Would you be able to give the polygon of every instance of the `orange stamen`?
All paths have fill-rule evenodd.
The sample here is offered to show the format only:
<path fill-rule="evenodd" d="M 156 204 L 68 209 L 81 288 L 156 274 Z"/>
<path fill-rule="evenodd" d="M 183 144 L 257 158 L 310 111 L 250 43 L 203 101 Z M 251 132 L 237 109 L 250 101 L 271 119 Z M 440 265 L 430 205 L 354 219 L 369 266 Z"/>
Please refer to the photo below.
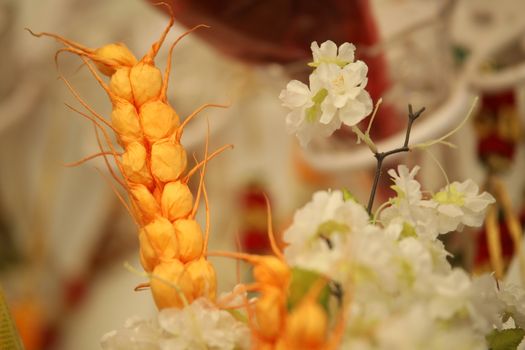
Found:
<path fill-rule="evenodd" d="M 104 118 L 97 113 L 84 101 L 73 87 L 65 77 L 61 75 L 59 75 L 59 79 L 61 79 L 65 84 L 76 99 L 84 107 L 97 119 L 101 122 L 103 123 L 116 133 L 118 133 L 117 132 L 109 122 Z M 81 112 L 76 111 L 79 113 Z"/>
<path fill-rule="evenodd" d="M 188 123 L 197 115 L 203 110 L 210 107 L 224 108 L 228 108 L 229 106 L 230 105 L 212 104 L 204 104 L 199 107 L 187 117 L 186 117 L 177 130 L 175 134 L 176 140 L 179 141 L 182 135 L 183 130 Z"/>
<path fill-rule="evenodd" d="M 165 2 L 160 2 L 153 5 L 159 5 L 166 6 L 170 15 L 170 19 L 167 26 L 162 33 L 158 41 L 153 44 L 150 50 L 141 60 L 142 62 L 151 64 L 154 60 L 164 41 L 166 37 L 174 23 L 174 14 L 172 9 L 170 5 Z"/>
<path fill-rule="evenodd" d="M 277 256 L 280 260 L 285 261 L 285 259 L 277 244 L 273 230 L 272 219 L 271 208 L 270 201 L 266 194 L 263 193 L 265 200 L 267 208 L 267 217 L 268 235 L 273 253 Z"/>
<path fill-rule="evenodd" d="M 174 41 L 170 47 L 167 59 L 167 63 L 165 71 L 163 85 L 161 91 L 160 99 L 163 101 L 166 101 L 167 92 L 168 86 L 168 82 L 171 69 L 172 54 L 175 46 L 186 36 L 196 30 L 200 28 L 211 28 L 206 25 L 200 24 L 190 29 L 182 34 Z"/>
<path fill-rule="evenodd" d="M 206 163 L 224 151 L 228 149 L 232 149 L 235 147 L 231 144 L 228 144 L 221 147 L 212 153 L 205 159 L 201 161 L 192 168 L 186 175 L 183 179 L 182 182 L 187 183 L 192 175 L 194 175 L 196 171 Z"/>
<path fill-rule="evenodd" d="M 68 167 L 75 167 L 80 165 L 88 161 L 103 155 L 114 155 L 110 152 L 106 151 L 102 152 L 99 152 L 95 154 L 88 156 L 85 157 L 79 160 L 74 162 L 64 163 L 63 166 Z"/>

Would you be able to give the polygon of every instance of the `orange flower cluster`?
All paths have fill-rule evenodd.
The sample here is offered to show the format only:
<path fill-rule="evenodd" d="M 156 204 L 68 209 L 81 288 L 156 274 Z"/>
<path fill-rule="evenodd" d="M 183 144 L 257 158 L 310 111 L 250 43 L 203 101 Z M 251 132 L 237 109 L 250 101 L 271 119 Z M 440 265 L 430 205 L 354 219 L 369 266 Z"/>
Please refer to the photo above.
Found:
<path fill-rule="evenodd" d="M 124 179 L 120 179 L 112 172 L 115 179 L 122 184 L 129 195 L 131 203 L 129 209 L 139 227 L 140 259 L 145 271 L 151 273 L 150 285 L 155 302 L 159 308 L 180 307 L 202 296 L 214 301 L 216 294 L 216 272 L 205 256 L 208 232 L 204 235 L 195 218 L 201 191 L 207 204 L 207 197 L 203 179 L 205 163 L 228 147 L 221 148 L 208 157 L 206 145 L 206 158 L 187 173 L 187 154 L 180 142 L 184 126 L 197 114 L 207 106 L 226 107 L 212 104 L 203 105 L 190 115 L 181 124 L 177 112 L 168 104 L 166 96 L 172 51 L 180 39 L 200 26 L 195 27 L 178 38 L 170 47 L 169 58 L 164 76 L 154 63 L 154 59 L 173 23 L 172 19 L 159 40 L 153 44 L 149 52 L 139 61 L 123 43 L 109 44 L 97 49 L 91 49 L 51 33 L 32 34 L 39 36 L 51 36 L 66 46 L 57 53 L 64 51 L 79 55 L 109 96 L 112 104 L 111 123 L 107 122 L 84 103 L 68 83 L 63 79 L 78 99 L 94 116 L 82 114 L 94 122 L 105 133 L 99 122 L 103 122 L 115 132 L 118 142 L 125 151 L 118 155 L 106 134 L 106 140 L 112 152 L 102 152 L 98 155 L 112 154 Z M 201 181 L 195 202 L 188 185 L 189 177 L 201 168 Z M 105 83 L 96 70 L 110 78 L 109 84 Z"/>

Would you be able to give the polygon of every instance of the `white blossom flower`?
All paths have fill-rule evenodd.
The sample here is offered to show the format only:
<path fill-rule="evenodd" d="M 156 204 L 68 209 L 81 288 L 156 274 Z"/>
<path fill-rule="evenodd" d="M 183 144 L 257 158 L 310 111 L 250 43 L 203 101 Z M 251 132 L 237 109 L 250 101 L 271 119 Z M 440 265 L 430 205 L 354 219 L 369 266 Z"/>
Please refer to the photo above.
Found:
<path fill-rule="evenodd" d="M 212 350 L 250 349 L 249 340 L 250 331 L 246 325 L 236 320 L 230 313 L 216 308 L 209 300 L 201 298 L 196 300 L 192 304 L 182 309 L 164 309 L 159 312 L 157 319 L 149 321 L 135 318 L 125 324 L 123 329 L 107 333 L 101 340 L 103 350 L 128 350 L 132 349 L 143 350 L 188 350 L 204 348 Z"/>
<path fill-rule="evenodd" d="M 478 194 L 480 188 L 471 180 L 469 179 L 461 183 L 454 182 L 435 194 L 431 200 L 424 201 L 423 205 L 436 210 L 437 218 L 437 228 L 439 233 L 443 234 L 457 229 L 461 230 L 464 225 L 474 227 L 482 226 L 487 206 L 495 202 L 494 197 L 486 192 Z"/>
<path fill-rule="evenodd" d="M 365 89 L 368 80 L 366 76 L 368 68 L 363 61 L 358 61 L 342 67 L 335 64 L 322 64 L 317 68 L 316 73 L 321 85 L 327 92 L 326 98 L 322 101 L 321 106 L 322 113 L 320 120 L 320 124 L 329 124 L 334 118 L 338 118 L 344 124 L 350 126 L 354 126 L 371 113 L 373 107 L 371 97 Z"/>
<path fill-rule="evenodd" d="M 415 166 L 411 171 L 404 165 L 399 165 L 397 171 L 391 168 L 388 172 L 394 184 L 391 188 L 397 193 L 396 197 L 390 199 L 390 206 L 384 209 L 380 215 L 380 219 L 385 225 L 391 223 L 409 224 L 418 235 L 433 239 L 437 236 L 436 219 L 434 210 L 423 206 L 421 185 L 415 178 L 419 170 L 419 166 Z"/>
<path fill-rule="evenodd" d="M 336 64 L 342 67 L 354 61 L 354 53 L 356 48 L 353 44 L 349 43 L 344 43 L 338 48 L 336 44 L 333 41 L 329 40 L 324 42 L 319 46 L 316 41 L 312 42 L 311 47 L 313 58 L 313 62 L 308 65 L 314 67 L 318 67 L 322 63 L 331 63 Z"/>
<path fill-rule="evenodd" d="M 341 121 L 334 118 L 331 122 L 322 124 L 318 122 L 321 116 L 321 104 L 320 100 L 324 99 L 326 90 L 316 89 L 316 77 L 313 73 L 310 77 L 310 87 L 299 81 L 293 80 L 288 83 L 286 89 L 282 91 L 279 97 L 285 107 L 291 109 L 286 118 L 287 131 L 290 133 L 295 133 L 303 147 L 307 145 L 311 140 L 317 136 L 326 137 L 330 135 L 341 126 Z"/>
<path fill-rule="evenodd" d="M 302 146 L 306 146 L 311 139 L 318 135 L 326 137 L 330 135 L 343 124 L 354 126 L 367 116 L 372 110 L 372 101 L 366 89 L 368 68 L 363 61 L 354 61 L 354 53 L 355 47 L 347 42 L 338 48 L 332 41 L 322 43 L 320 47 L 316 43 L 312 43 L 312 53 L 315 61 L 309 65 L 316 67 L 309 77 L 309 86 L 296 80 L 289 82 L 285 90 L 281 92 L 279 97 L 282 101 L 284 106 L 291 110 L 286 119 L 288 131 L 297 135 Z"/>

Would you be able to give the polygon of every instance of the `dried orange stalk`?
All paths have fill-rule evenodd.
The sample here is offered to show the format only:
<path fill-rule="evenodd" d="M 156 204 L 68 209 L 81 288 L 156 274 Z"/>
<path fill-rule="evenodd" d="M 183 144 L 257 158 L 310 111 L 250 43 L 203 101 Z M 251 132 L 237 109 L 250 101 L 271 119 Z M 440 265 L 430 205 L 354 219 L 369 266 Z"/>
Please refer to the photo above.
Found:
<path fill-rule="evenodd" d="M 221 105 L 207 104 L 200 107 L 188 116 L 181 125 L 177 112 L 168 104 L 166 97 L 173 49 L 180 39 L 201 26 L 196 27 L 181 35 L 170 47 L 167 64 L 164 74 L 155 66 L 154 60 L 173 23 L 173 15 L 159 39 L 142 59 L 138 60 L 123 43 L 109 44 L 97 49 L 88 48 L 57 35 L 49 33 L 38 33 L 33 35 L 52 37 L 64 45 L 57 53 L 69 52 L 80 56 L 97 81 L 107 93 L 112 103 L 112 113 L 110 122 L 99 115 L 84 102 L 65 78 L 61 77 L 76 98 L 90 113 L 84 113 L 70 107 L 94 123 L 101 152 L 73 164 L 77 165 L 97 156 L 103 156 L 114 179 L 121 184 L 130 197 L 131 206 L 127 206 L 139 228 L 140 260 L 145 270 L 152 274 L 151 282 L 140 286 L 150 286 L 155 302 L 159 308 L 179 307 L 200 297 L 214 300 L 216 295 L 216 276 L 214 268 L 205 256 L 209 231 L 208 223 L 205 236 L 195 218 L 201 191 L 207 201 L 203 180 L 205 163 L 230 146 L 225 146 L 208 156 L 207 145 L 205 159 L 187 172 L 187 154 L 180 141 L 184 128 L 190 120 L 207 107 L 227 107 Z M 195 200 L 188 186 L 189 178 L 201 168 L 201 180 Z M 108 127 L 114 131 L 120 144 L 124 150 L 123 154 L 117 153 L 104 127 Z M 122 178 L 112 171 L 107 158 L 108 154 L 114 157 Z M 103 133 L 109 151 L 103 150 L 99 132 Z M 96 70 L 110 78 L 108 85 L 99 75 Z"/>

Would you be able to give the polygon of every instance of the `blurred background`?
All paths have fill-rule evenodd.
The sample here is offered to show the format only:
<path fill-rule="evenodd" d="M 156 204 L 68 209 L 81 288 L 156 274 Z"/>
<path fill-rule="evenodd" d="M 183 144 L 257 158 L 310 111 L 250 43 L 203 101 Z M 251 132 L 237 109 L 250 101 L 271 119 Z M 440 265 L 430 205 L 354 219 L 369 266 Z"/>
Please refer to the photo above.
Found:
<path fill-rule="evenodd" d="M 412 131 L 412 143 L 435 139 L 461 123 L 476 96 L 480 96 L 473 118 L 449 140 L 459 147 L 433 146 L 431 153 L 415 151 L 389 160 L 387 168 L 402 163 L 422 166 L 419 178 L 426 190 L 437 190 L 446 183 L 434 158 L 443 165 L 451 181 L 472 178 L 483 187 L 490 175 L 502 179 L 512 201 L 512 211 L 500 210 L 502 253 L 510 278 L 517 279 L 514 246 L 505 223 L 509 215 L 525 219 L 524 203 L 525 45 L 525 2 L 518 0 L 323 0 L 170 0 L 177 22 L 168 39 L 169 43 L 189 27 L 203 23 L 211 26 L 184 39 L 175 50 L 168 100 L 182 118 L 203 103 L 232 103 L 228 110 L 207 110 L 189 126 L 182 140 L 189 153 L 203 154 L 207 117 L 210 121 L 212 149 L 231 142 L 236 147 L 210 163 L 206 177 L 211 201 L 212 249 L 235 250 L 237 236 L 244 251 L 259 253 L 268 250 L 264 192 L 271 198 L 275 231 L 282 232 L 291 221 L 295 209 L 306 203 L 316 189 L 347 188 L 364 203 L 368 197 L 376 164 L 368 149 L 355 145 L 355 137 L 344 128 L 328 139 L 315 140 L 304 150 L 285 130 L 285 111 L 277 97 L 290 79 L 308 79 L 311 41 L 334 40 L 338 45 L 346 41 L 356 44 L 358 58 L 369 64 L 369 90 L 374 100 L 384 99 L 371 132 L 381 151 L 402 145 L 408 105 L 428 108 Z M 142 0 L 0 0 L 0 286 L 27 349 L 97 349 L 101 335 L 120 326 L 133 314 L 147 317 L 156 311 L 149 292 L 133 292 L 134 287 L 145 280 L 138 259 L 138 242 L 134 226 L 105 179 L 107 172 L 101 159 L 71 169 L 63 165 L 98 151 L 92 125 L 64 106 L 64 102 L 79 106 L 58 76 L 53 60 L 58 44 L 48 38 L 35 39 L 22 28 L 57 33 L 93 48 L 121 40 L 140 58 L 159 35 L 169 20 L 162 8 Z M 489 268 L 484 228 L 447 236 L 446 241 L 455 263 L 477 273 Z M 86 102 L 102 115 L 109 116 L 110 102 L 77 57 L 61 55 L 58 66 Z M 216 258 L 220 291 L 226 291 L 236 283 L 235 262 Z M 389 178 L 384 175 L 375 206 L 389 199 Z M 165 66 L 167 53 L 163 49 L 155 62 L 161 69 Z"/>

